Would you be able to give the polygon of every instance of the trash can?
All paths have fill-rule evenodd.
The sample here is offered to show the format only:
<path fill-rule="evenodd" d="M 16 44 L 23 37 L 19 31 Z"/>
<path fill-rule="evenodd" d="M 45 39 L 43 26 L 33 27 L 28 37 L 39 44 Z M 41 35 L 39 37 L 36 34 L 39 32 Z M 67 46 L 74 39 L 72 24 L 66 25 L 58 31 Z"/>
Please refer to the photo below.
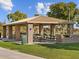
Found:
<path fill-rule="evenodd" d="M 21 33 L 21 44 L 24 45 L 27 43 L 27 35 L 25 33 Z"/>

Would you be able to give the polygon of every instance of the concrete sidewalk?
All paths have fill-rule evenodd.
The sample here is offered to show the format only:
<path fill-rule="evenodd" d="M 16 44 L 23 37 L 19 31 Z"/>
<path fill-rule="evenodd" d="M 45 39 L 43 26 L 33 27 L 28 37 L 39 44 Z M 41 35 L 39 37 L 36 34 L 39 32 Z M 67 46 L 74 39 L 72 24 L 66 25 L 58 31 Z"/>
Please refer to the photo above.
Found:
<path fill-rule="evenodd" d="M 17 51 L 14 51 L 3 48 L 0 47 L 0 59 L 44 59 L 44 58 L 39 57 L 27 54 L 21 53 Z"/>

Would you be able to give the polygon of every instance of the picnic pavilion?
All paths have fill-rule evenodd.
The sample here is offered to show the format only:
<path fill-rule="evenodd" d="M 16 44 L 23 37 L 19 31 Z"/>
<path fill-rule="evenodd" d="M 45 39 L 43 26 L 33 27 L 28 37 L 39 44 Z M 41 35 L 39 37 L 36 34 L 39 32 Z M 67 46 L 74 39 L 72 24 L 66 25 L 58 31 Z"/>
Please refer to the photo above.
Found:
<path fill-rule="evenodd" d="M 25 31 L 22 33 L 27 33 L 23 35 L 26 35 L 26 40 L 28 44 L 33 44 L 35 42 L 49 42 L 49 43 L 54 41 L 59 42 L 63 42 L 64 38 L 65 35 L 71 37 L 69 36 L 73 34 L 73 22 L 72 21 L 62 20 L 64 19 L 59 19 L 51 17 L 43 16 L 35 16 L 35 17 L 23 19 L 18 21 L 8 23 L 3 25 L 3 38 L 7 38 L 11 40 L 14 38 L 15 41 L 17 41 L 21 40 L 21 34 L 22 36 L 21 29 L 23 25 L 25 27 Z M 22 32 L 24 30 L 23 28 Z"/>

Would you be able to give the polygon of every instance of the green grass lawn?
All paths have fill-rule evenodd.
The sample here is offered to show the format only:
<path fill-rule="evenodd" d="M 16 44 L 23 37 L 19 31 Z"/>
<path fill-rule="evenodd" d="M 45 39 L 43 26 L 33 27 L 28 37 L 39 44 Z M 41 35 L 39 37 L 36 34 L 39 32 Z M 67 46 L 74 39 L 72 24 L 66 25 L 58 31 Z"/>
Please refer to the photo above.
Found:
<path fill-rule="evenodd" d="M 6 48 L 19 51 L 21 52 L 30 54 L 38 56 L 43 57 L 47 59 L 79 59 L 79 43 L 63 44 L 57 44 L 47 45 L 49 44 L 45 45 L 47 44 L 39 45 L 19 45 L 9 42 L 0 42 L 0 46 Z"/>

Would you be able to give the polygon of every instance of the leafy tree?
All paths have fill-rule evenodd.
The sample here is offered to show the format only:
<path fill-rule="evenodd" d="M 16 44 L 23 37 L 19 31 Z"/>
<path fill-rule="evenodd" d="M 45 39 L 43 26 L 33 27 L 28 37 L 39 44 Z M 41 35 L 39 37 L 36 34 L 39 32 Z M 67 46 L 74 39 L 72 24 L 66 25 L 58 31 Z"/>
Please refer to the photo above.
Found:
<path fill-rule="evenodd" d="M 17 21 L 22 19 L 27 18 L 27 15 L 19 11 L 16 11 L 16 12 L 8 14 L 7 16 L 8 20 L 12 22 Z"/>
<path fill-rule="evenodd" d="M 68 3 L 60 2 L 61 3 L 53 4 L 50 6 L 50 12 L 49 12 L 46 14 L 50 17 L 54 17 L 67 20 L 69 19 L 69 14 L 70 16 L 70 20 L 74 18 L 75 16 L 75 15 L 79 14 L 79 9 L 76 8 L 76 4 L 72 2 Z"/>

